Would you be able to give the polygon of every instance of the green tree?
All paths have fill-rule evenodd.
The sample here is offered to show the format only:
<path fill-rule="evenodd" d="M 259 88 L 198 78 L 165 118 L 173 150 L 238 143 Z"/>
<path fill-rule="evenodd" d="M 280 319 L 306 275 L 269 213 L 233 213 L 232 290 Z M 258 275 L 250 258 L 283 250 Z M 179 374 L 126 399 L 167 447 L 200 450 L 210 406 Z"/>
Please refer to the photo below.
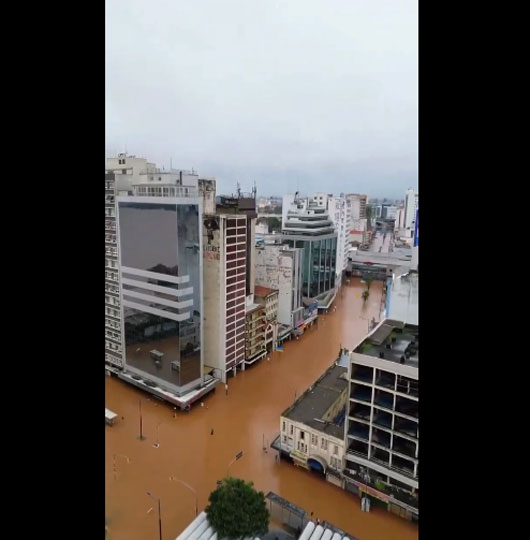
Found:
<path fill-rule="evenodd" d="M 280 231 L 281 229 L 281 220 L 277 218 L 273 217 L 274 218 L 268 218 L 268 223 L 270 232 L 271 231 Z"/>
<path fill-rule="evenodd" d="M 209 504 L 205 509 L 210 524 L 217 534 L 218 538 L 241 539 L 247 537 L 254 537 L 266 534 L 268 530 L 269 513 L 267 509 L 264 494 L 255 490 L 252 482 L 248 483 L 238 478 L 227 477 L 222 482 L 210 495 Z"/>
<path fill-rule="evenodd" d="M 367 288 L 366 290 L 364 290 L 362 294 L 363 302 L 365 303 L 367 300 L 369 296 L 369 292 Z"/>
<path fill-rule="evenodd" d="M 372 276 L 370 275 L 366 275 L 364 278 L 364 279 L 366 283 L 367 290 L 369 290 L 371 285 L 371 283 L 373 280 Z"/>

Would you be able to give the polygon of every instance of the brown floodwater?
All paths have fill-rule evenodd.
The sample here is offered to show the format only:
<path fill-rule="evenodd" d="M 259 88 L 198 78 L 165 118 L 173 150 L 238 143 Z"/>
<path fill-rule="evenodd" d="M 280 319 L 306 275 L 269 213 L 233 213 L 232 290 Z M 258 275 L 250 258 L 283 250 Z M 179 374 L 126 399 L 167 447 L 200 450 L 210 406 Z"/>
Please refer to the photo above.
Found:
<path fill-rule="evenodd" d="M 373 281 L 365 307 L 360 296 L 364 287 L 357 279 L 352 279 L 335 301 L 338 310 L 319 317 L 318 326 L 313 326 L 298 340 L 284 343 L 284 352 L 276 352 L 228 381 L 228 396 L 222 385 L 189 412 L 174 411 L 172 407 L 115 378 L 106 377 L 106 406 L 119 415 L 115 426 L 106 426 L 106 497 L 105 510 L 110 540 L 158 540 L 158 503 L 147 495 L 148 491 L 161 499 L 163 540 L 173 540 L 195 516 L 195 500 L 192 492 L 169 477 L 176 477 L 197 491 L 199 512 L 206 506 L 210 492 L 215 489 L 217 481 L 226 475 L 228 464 L 240 450 L 244 456 L 230 467 L 230 474 L 254 482 L 256 488 L 265 492 L 272 491 L 314 514 L 315 519 L 326 520 L 362 540 L 412 540 L 418 537 L 418 526 L 373 505 L 370 513 L 361 512 L 359 498 L 327 482 L 323 478 L 284 461 L 276 463 L 274 450 L 263 451 L 263 440 L 268 447 L 280 430 L 280 414 L 336 359 L 340 346 L 353 348 L 367 332 L 369 318 L 379 318 L 382 283 Z M 139 440 L 139 399 L 141 403 L 144 440 Z M 153 447 L 158 433 L 159 448 Z"/>

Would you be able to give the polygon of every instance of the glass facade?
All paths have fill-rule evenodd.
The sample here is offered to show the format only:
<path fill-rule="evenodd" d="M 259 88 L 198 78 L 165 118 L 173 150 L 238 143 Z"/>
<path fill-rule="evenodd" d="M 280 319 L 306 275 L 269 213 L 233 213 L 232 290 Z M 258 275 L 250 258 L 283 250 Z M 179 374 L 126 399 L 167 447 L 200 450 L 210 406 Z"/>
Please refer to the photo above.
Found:
<path fill-rule="evenodd" d="M 302 279 L 303 279 L 302 294 L 307 297 L 315 297 L 325 293 L 331 290 L 335 287 L 336 269 L 337 236 L 324 239 L 289 239 L 285 242 L 291 247 L 301 248 L 304 249 Z"/>
<path fill-rule="evenodd" d="M 161 381 L 168 383 L 168 389 L 185 386 L 199 379 L 201 375 L 201 266 L 199 204 L 144 203 L 119 201 L 119 226 L 126 361 L 126 366 L 141 371 L 148 380 L 151 375 L 158 386 Z"/>

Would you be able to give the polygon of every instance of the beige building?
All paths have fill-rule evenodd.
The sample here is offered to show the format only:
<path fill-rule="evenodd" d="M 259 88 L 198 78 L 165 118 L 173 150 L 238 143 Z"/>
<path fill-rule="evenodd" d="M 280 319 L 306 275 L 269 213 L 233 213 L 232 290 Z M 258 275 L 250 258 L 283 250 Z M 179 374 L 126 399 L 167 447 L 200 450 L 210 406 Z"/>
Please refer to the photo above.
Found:
<path fill-rule="evenodd" d="M 262 286 L 256 285 L 254 293 L 255 302 L 265 307 L 266 316 L 265 339 L 265 347 L 267 351 L 275 350 L 276 346 L 278 327 L 277 316 L 278 318 L 278 302 L 279 294 L 277 290 Z"/>
<path fill-rule="evenodd" d="M 253 295 L 248 295 L 247 300 L 245 322 L 245 364 L 251 364 L 262 358 L 266 354 L 265 341 L 266 315 L 266 308 L 262 305 L 254 303 L 254 299 Z"/>
<path fill-rule="evenodd" d="M 335 363 L 282 414 L 280 420 L 280 435 L 272 446 L 291 459 L 298 466 L 321 473 L 329 481 L 342 487 L 342 476 L 344 452 L 344 419 L 348 388 L 347 371 L 347 354 Z"/>

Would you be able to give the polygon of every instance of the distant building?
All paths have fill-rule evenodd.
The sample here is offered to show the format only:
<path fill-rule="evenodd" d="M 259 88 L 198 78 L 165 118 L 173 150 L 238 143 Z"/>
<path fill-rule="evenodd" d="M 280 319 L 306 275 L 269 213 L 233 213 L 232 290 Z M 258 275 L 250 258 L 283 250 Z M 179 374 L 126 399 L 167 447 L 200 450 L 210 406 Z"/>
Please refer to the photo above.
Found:
<path fill-rule="evenodd" d="M 341 477 L 344 453 L 344 422 L 347 399 L 348 380 L 347 375 L 347 362 L 348 354 L 333 365 L 287 409 L 280 416 L 280 436 L 272 445 L 299 466 L 319 472 L 334 484 L 342 486 Z"/>
<path fill-rule="evenodd" d="M 349 202 L 349 207 L 351 215 L 352 220 L 366 219 L 367 217 L 366 211 L 367 201 L 367 195 L 355 194 L 347 194 L 346 198 Z"/>
<path fill-rule="evenodd" d="M 416 210 L 418 206 L 418 200 L 419 194 L 410 188 L 406 191 L 405 198 L 405 219 L 404 226 L 406 229 L 413 230 L 415 221 L 416 214 Z"/>

